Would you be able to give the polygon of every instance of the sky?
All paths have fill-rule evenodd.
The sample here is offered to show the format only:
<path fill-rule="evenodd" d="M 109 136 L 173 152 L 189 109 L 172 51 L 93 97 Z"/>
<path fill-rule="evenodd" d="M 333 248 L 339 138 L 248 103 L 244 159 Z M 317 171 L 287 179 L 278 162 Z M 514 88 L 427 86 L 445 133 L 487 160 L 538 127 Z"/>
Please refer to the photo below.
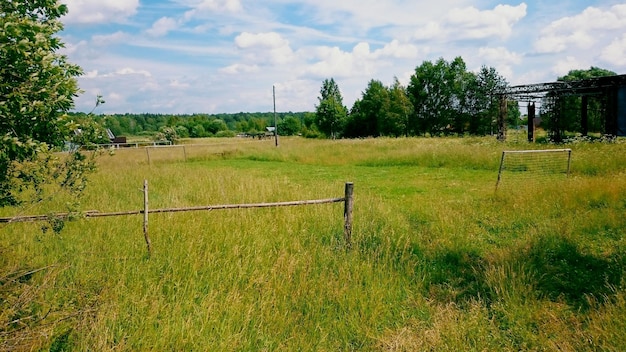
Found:
<path fill-rule="evenodd" d="M 158 113 L 167 114 L 269 112 L 274 110 L 274 91 L 277 112 L 315 111 L 323 80 L 332 78 L 336 80 L 348 109 L 360 97 L 372 78 L 390 86 L 396 76 L 403 85 L 407 85 L 416 68 L 426 61 L 451 60 L 461 55 L 469 70 L 477 72 L 481 66 L 494 67 L 512 85 L 552 82 L 574 69 L 605 68 L 620 74 L 626 74 L 626 1 L 608 0 L 534 0 L 518 1 L 496 0 L 93 0 L 59 0 L 68 5 L 69 13 L 62 18 L 65 28 L 59 34 L 66 47 L 60 51 L 85 72 L 78 80 L 83 93 L 75 101 L 77 111 L 91 111 L 98 95 L 102 95 L 106 103 L 96 108 L 95 113 Z"/>

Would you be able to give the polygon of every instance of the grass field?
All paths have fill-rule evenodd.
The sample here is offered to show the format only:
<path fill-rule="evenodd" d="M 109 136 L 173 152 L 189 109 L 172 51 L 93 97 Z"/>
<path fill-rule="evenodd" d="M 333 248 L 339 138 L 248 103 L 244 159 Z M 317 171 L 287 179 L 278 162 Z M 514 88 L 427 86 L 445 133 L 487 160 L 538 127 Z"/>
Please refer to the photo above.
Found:
<path fill-rule="evenodd" d="M 112 156 L 102 155 L 81 206 L 105 212 L 143 209 L 142 180 L 150 182 L 150 208 L 285 201 L 342 197 L 345 182 L 354 182 L 353 248 L 347 251 L 343 239 L 343 204 L 263 209 L 226 210 L 150 215 L 153 254 L 147 257 L 142 231 L 142 215 L 69 221 L 60 234 L 42 233 L 39 223 L 0 224 L 0 262 L 5 273 L 25 273 L 11 291 L 4 290 L 0 323 L 18 330 L 11 335 L 0 335 L 1 347 L 13 343 L 53 350 L 132 351 L 210 351 L 239 350 L 326 351 L 349 350 L 411 351 L 504 350 L 615 351 L 626 350 L 626 215 L 626 143 L 581 143 L 572 145 L 572 176 L 530 188 L 513 183 L 494 192 L 501 150 L 554 147 L 521 142 L 499 143 L 490 138 L 323 140 L 281 138 L 278 149 L 272 140 L 211 139 L 184 148 L 150 149 L 150 165 L 145 149 L 120 149 Z M 65 210 L 62 198 L 26 210 L 30 215 Z M 24 213 L 26 209 L 0 209 L 0 217 Z"/>

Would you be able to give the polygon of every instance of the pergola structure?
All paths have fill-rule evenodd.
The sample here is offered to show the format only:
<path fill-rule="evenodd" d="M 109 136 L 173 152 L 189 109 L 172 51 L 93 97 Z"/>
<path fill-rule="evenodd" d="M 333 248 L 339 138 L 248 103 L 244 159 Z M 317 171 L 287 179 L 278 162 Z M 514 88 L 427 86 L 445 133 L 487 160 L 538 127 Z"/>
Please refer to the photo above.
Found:
<path fill-rule="evenodd" d="M 626 75 L 616 75 L 572 81 L 561 81 L 508 87 L 496 93 L 500 96 L 500 108 L 498 120 L 498 140 L 504 141 L 506 137 L 506 128 L 507 100 L 514 100 L 521 102 L 528 102 L 528 141 L 534 141 L 534 133 L 535 103 L 539 100 L 552 106 L 552 122 L 550 127 L 553 139 L 561 142 L 564 128 L 560 122 L 564 113 L 561 104 L 564 97 L 580 97 L 581 106 L 580 110 L 581 132 L 585 137 L 588 133 L 588 106 L 590 97 L 599 98 L 602 104 L 602 109 L 604 125 L 604 134 L 614 136 L 626 136 Z"/>

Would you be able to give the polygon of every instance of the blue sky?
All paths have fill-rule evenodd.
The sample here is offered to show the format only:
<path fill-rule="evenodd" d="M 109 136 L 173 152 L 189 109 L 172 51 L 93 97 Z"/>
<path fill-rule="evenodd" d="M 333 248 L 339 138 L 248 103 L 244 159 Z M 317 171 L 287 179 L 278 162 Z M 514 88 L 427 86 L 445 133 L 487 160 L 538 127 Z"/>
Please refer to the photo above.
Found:
<path fill-rule="evenodd" d="M 499 0 L 270 0 L 60 0 L 69 6 L 69 14 L 63 18 L 65 29 L 60 34 L 67 47 L 62 52 L 85 71 L 78 81 L 83 93 L 76 101 L 76 111 L 90 111 L 98 94 L 107 102 L 95 111 L 101 113 L 199 113 L 264 112 L 273 110 L 272 85 L 276 90 L 276 107 L 278 111 L 314 111 L 322 80 L 333 77 L 338 84 L 349 109 L 373 78 L 390 85 L 396 76 L 406 86 L 414 69 L 426 60 L 434 61 L 441 57 L 449 61 L 458 56 L 463 57 L 469 70 L 476 71 L 483 65 L 495 67 L 512 85 L 552 81 L 573 69 L 587 69 L 592 66 L 609 69 L 620 74 L 626 73 L 626 1 L 605 0 L 569 1 L 539 0 L 515 1 Z"/>

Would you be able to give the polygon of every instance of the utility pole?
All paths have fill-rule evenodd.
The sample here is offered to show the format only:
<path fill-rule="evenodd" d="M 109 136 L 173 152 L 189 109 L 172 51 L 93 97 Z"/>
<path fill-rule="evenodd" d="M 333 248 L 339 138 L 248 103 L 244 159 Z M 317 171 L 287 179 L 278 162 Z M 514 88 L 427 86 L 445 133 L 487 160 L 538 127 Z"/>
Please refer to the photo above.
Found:
<path fill-rule="evenodd" d="M 274 117 L 274 128 L 275 142 L 275 146 L 278 147 L 279 146 L 278 137 L 277 120 L 276 109 L 275 90 L 275 86 L 273 86 L 273 97 Z"/>

